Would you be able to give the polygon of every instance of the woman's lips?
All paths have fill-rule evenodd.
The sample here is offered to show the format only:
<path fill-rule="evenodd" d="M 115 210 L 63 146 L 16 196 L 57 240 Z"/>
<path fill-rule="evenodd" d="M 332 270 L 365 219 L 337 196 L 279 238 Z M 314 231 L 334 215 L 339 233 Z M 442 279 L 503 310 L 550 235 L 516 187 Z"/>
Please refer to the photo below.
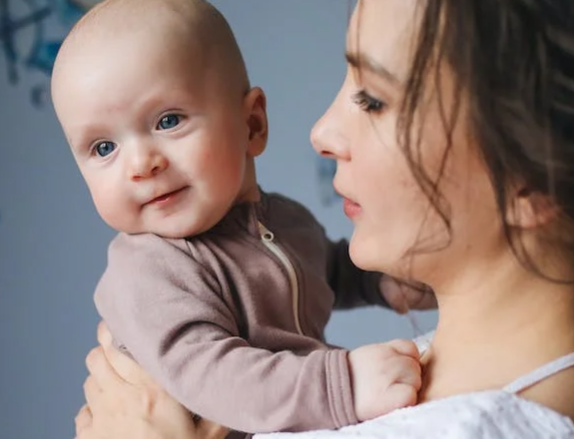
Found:
<path fill-rule="evenodd" d="M 360 214 L 362 210 L 360 205 L 351 200 L 347 198 L 343 198 L 343 208 L 345 215 L 351 219 L 355 218 L 356 217 Z"/>

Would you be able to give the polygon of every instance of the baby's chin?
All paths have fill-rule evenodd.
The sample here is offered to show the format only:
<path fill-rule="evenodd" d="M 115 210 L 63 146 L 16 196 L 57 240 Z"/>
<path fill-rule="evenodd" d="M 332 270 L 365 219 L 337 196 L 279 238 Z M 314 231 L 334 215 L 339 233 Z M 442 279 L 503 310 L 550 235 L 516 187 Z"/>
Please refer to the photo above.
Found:
<path fill-rule="evenodd" d="M 214 217 L 194 216 L 192 212 L 181 212 L 170 217 L 158 218 L 141 218 L 131 221 L 126 221 L 125 217 L 106 218 L 102 217 L 110 227 L 118 232 L 132 235 L 147 234 L 151 234 L 170 239 L 180 239 L 187 238 L 198 235 L 214 227 L 218 223 L 218 218 Z"/>
<path fill-rule="evenodd" d="M 125 232 L 129 234 L 153 234 L 168 239 L 183 239 L 198 235 L 212 228 L 215 225 L 209 224 L 166 224 L 168 221 L 163 224 L 138 228 L 131 232 Z"/>

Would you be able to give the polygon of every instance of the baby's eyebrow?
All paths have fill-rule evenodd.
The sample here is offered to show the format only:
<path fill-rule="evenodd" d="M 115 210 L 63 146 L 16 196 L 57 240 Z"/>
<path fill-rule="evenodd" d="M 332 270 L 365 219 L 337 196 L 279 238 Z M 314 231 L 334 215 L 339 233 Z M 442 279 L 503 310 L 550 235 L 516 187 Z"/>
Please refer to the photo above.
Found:
<path fill-rule="evenodd" d="M 395 85 L 400 86 L 402 85 L 402 83 L 395 74 L 391 73 L 388 69 L 367 55 L 354 53 L 347 51 L 345 54 L 345 58 L 350 65 L 356 68 L 363 68 L 368 70 L 382 77 Z"/>
<path fill-rule="evenodd" d="M 72 150 L 81 153 L 90 150 L 95 142 L 110 140 L 103 134 L 108 131 L 105 127 L 105 125 L 100 125 L 96 123 L 88 122 L 72 127 L 69 134 L 66 134 L 66 138 Z"/>
<path fill-rule="evenodd" d="M 76 142 L 68 141 L 68 145 L 69 144 L 73 154 L 77 156 L 82 156 L 89 152 L 91 148 L 90 149 L 91 145 L 89 143 L 87 144 L 83 142 L 81 143 Z"/>

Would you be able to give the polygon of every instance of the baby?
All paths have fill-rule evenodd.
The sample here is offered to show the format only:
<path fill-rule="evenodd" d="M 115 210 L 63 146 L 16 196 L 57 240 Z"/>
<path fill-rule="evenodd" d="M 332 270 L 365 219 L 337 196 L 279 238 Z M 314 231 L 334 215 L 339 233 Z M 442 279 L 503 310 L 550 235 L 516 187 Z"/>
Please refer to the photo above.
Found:
<path fill-rule="evenodd" d="M 257 184 L 254 159 L 264 151 L 268 132 L 265 95 L 260 88 L 250 86 L 241 53 L 225 18 L 207 2 L 198 0 L 107 0 L 89 12 L 73 29 L 60 50 L 53 73 L 52 94 L 57 115 L 101 217 L 119 233 L 109 247 L 108 266 L 94 293 L 96 305 L 119 345 L 132 355 L 161 385 L 192 412 L 238 431 L 251 433 L 336 428 L 370 419 L 414 402 L 421 382 L 417 348 L 407 340 L 363 347 L 350 351 L 325 345 L 323 332 L 333 308 L 346 308 L 369 304 L 384 304 L 379 275 L 361 271 L 350 262 L 346 241 L 332 243 L 312 215 L 300 205 L 279 195 L 265 194 Z"/>

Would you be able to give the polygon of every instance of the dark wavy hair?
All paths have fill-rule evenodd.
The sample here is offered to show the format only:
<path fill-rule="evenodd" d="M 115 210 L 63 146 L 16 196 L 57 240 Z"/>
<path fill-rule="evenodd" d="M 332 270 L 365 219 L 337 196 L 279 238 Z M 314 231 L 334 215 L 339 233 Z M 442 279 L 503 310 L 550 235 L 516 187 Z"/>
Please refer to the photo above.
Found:
<path fill-rule="evenodd" d="M 406 158 L 419 185 L 443 220 L 450 233 L 448 205 L 440 194 L 439 185 L 452 144 L 452 134 L 461 103 L 463 93 L 469 98 L 468 122 L 492 181 L 505 234 L 514 253 L 525 267 L 543 277 L 559 282 L 572 282 L 574 278 L 558 279 L 543 271 L 526 250 L 519 232 L 508 224 L 505 213 L 509 203 L 509 188 L 518 181 L 530 191 L 548 198 L 559 209 L 559 216 L 568 227 L 554 236 L 574 263 L 574 0 L 426 0 L 420 2 L 421 26 L 399 120 L 399 126 Z M 440 66 L 445 63 L 454 71 L 455 89 L 454 105 L 447 111 L 444 107 L 441 116 L 447 136 L 447 143 L 438 178 L 425 170 L 420 161 L 420 137 L 412 130 L 426 86 L 439 87 Z"/>

